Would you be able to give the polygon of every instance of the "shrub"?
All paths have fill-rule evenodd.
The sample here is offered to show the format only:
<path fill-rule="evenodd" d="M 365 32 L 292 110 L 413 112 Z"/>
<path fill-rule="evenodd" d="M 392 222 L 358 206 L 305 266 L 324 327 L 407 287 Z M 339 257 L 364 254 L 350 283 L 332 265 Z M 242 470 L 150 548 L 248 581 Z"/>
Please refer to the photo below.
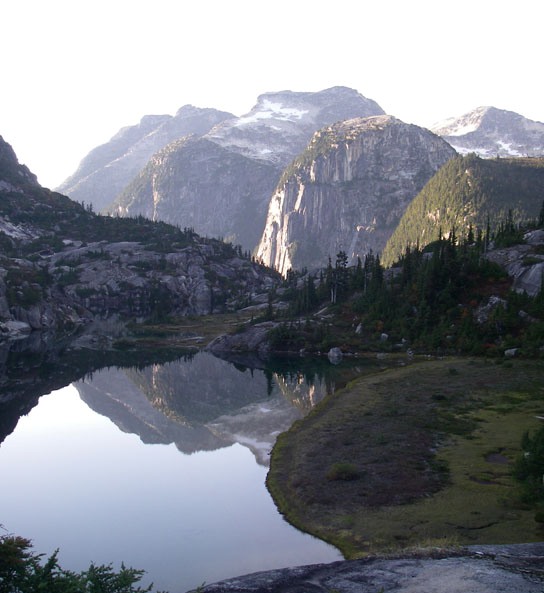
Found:
<path fill-rule="evenodd" d="M 114 571 L 111 565 L 98 565 L 91 564 L 88 570 L 80 573 L 76 573 L 62 569 L 59 565 L 57 559 L 57 552 L 51 555 L 46 561 L 42 562 L 43 554 L 37 554 L 33 552 L 30 540 L 18 536 L 4 535 L 0 537 L 0 593 L 35 593 L 40 590 L 49 593 L 153 593 L 153 585 L 143 588 L 135 585 L 141 581 L 144 571 L 128 568 L 122 565 L 119 572 Z"/>
<path fill-rule="evenodd" d="M 360 476 L 359 470 L 357 468 L 353 463 L 345 462 L 337 462 L 332 465 L 327 473 L 327 479 L 331 481 L 349 481 L 358 479 Z"/>
<path fill-rule="evenodd" d="M 523 452 L 518 458 L 514 466 L 513 475 L 522 484 L 522 498 L 527 502 L 532 502 L 540 500 L 544 500 L 544 425 L 531 437 L 528 432 L 524 433 L 521 444 Z"/>

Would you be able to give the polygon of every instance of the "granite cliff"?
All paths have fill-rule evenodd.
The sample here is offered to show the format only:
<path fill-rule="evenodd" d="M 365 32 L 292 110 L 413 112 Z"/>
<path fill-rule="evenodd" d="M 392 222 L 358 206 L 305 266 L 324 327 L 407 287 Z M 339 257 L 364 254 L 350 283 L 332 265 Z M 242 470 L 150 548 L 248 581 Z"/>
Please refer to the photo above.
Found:
<path fill-rule="evenodd" d="M 344 121 L 318 131 L 313 137 L 307 148 L 285 171 L 270 201 L 266 224 L 257 252 L 257 257 L 283 274 L 291 268 L 317 268 L 325 265 L 329 256 L 334 257 L 339 250 L 345 251 L 351 260 L 370 251 L 381 252 L 407 206 L 428 180 L 455 152 L 446 142 L 423 128 L 406 124 L 391 116 L 384 115 Z"/>
<path fill-rule="evenodd" d="M 154 219 L 193 227 L 197 233 L 208 236 L 220 236 L 242 245 L 244 249 L 253 250 L 257 244 L 264 225 L 269 198 L 285 167 L 306 145 L 314 132 L 324 126 L 349 118 L 383 114 L 383 110 L 375 103 L 351 89 L 335 87 L 315 93 L 299 93 L 287 91 L 262 95 L 253 109 L 244 116 L 224 121 L 202 137 L 178 140 L 153 157 L 147 166 L 115 201 L 109 212 L 122 216 L 141 214 Z"/>

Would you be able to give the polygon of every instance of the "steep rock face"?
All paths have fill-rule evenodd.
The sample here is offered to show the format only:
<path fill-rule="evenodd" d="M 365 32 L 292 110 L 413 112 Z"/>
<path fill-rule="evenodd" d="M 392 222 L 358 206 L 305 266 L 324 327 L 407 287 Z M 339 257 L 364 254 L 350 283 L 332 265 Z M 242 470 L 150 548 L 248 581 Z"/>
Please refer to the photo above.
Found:
<path fill-rule="evenodd" d="M 201 235 L 222 236 L 252 251 L 256 247 L 264 226 L 269 198 L 285 166 L 304 148 L 314 132 L 322 127 L 347 118 L 383 114 L 383 110 L 375 103 L 351 89 L 335 87 L 316 93 L 297 93 L 288 91 L 261 95 L 257 104 L 247 115 L 221 123 L 203 137 L 175 142 L 153 158 L 149 164 L 116 201 L 111 211 L 122 216 L 138 214 L 192 228 Z"/>
<path fill-rule="evenodd" d="M 123 128 L 108 142 L 92 150 L 82 161 L 76 172 L 60 185 L 58 190 L 75 200 L 92 204 L 95 210 L 100 211 L 111 205 L 114 199 L 144 166 L 153 154 L 174 140 L 190 134 L 203 135 L 217 124 L 234 116 L 230 113 L 186 105 L 178 110 L 175 116 L 165 115 L 145 115 L 138 125 Z"/>
<path fill-rule="evenodd" d="M 197 232 L 213 237 L 220 237 L 250 249 L 257 244 L 263 226 L 255 221 L 264 221 L 269 197 L 277 181 L 278 169 L 271 162 L 253 160 L 235 152 L 231 152 L 206 138 L 191 137 L 172 143 L 152 157 L 148 164 L 132 183 L 128 186 L 112 209 L 122 216 L 141 214 L 153 220 L 163 220 L 181 227 L 194 228 Z"/>
<path fill-rule="evenodd" d="M 256 256 L 283 274 L 291 268 L 315 268 L 325 265 L 328 257 L 332 257 L 340 250 L 345 251 L 351 260 L 370 251 L 381 252 L 407 206 L 427 181 L 455 152 L 447 143 L 427 130 L 404 123 L 390 116 L 376 116 L 345 121 L 324 129 L 315 134 L 307 149 L 285 172 L 270 202 L 266 224 Z"/>
<path fill-rule="evenodd" d="M 508 156 L 544 156 L 544 123 L 530 120 L 514 112 L 499 109 L 492 107 L 480 107 L 457 118 L 451 118 L 435 124 L 431 127 L 432 131 L 446 140 L 461 154 L 475 153 L 484 158 L 488 158 Z"/>

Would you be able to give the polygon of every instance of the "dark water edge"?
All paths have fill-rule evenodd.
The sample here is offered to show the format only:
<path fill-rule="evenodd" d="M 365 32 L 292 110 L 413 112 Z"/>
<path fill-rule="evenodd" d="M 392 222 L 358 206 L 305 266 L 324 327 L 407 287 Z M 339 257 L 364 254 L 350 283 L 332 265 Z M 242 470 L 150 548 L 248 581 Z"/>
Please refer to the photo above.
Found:
<path fill-rule="evenodd" d="M 75 344 L 76 337 L 34 332 L 26 338 L 14 341 L 0 343 L 0 444 L 14 430 L 20 417 L 28 413 L 38 402 L 41 396 L 80 380 L 87 375 L 105 368 L 130 368 L 141 369 L 153 365 L 160 365 L 182 359 L 189 359 L 199 351 L 193 348 L 173 348 L 168 345 L 155 344 L 151 347 L 139 347 L 127 349 L 118 349 L 111 347 L 81 347 Z M 270 383 L 274 375 L 287 378 L 302 374 L 308 384 L 316 380 L 323 381 L 329 391 L 340 387 L 356 376 L 377 369 L 376 361 L 347 359 L 340 365 L 332 365 L 326 357 L 273 356 L 265 360 L 251 353 L 222 353 L 221 358 L 241 371 L 262 371 Z"/>
<path fill-rule="evenodd" d="M 3 345 L 1 360 L 0 415 L 3 441 L 14 430 L 17 438 L 17 424 L 22 415 L 29 413 L 43 395 L 73 384 L 84 402 L 95 412 L 110 419 L 122 432 L 137 435 L 143 444 L 174 444 L 181 453 L 190 457 L 197 453 L 218 454 L 226 459 L 231 446 L 239 444 L 251 451 L 256 459 L 262 488 L 265 492 L 264 473 L 268 459 L 262 451 L 263 444 L 270 449 L 278 431 L 287 430 L 291 422 L 305 414 L 316 402 L 348 381 L 350 377 L 374 366 L 366 361 L 349 361 L 344 365 L 332 365 L 328 360 L 293 357 L 272 358 L 266 361 L 237 355 L 233 360 L 220 359 L 209 353 L 168 348 L 105 349 L 77 347 L 70 339 L 48 339 L 34 334 L 31 339 Z M 276 550 L 269 547 L 261 552 L 268 563 L 281 546 Z M 65 408 L 57 406 L 55 420 L 60 427 Z M 38 510 L 42 501 L 31 501 L 25 503 Z M 210 566 L 202 580 L 209 580 L 213 572 Z M 0 520 L 9 530 L 9 517 L 3 516 Z M 258 531 L 260 527 L 260 515 L 252 521 Z M 140 562 L 135 567 L 148 570 L 147 562 Z M 32 538 L 39 535 L 26 531 L 20 535 Z M 34 473 L 23 462 L 22 473 Z M 61 548 L 61 556 L 66 545 L 59 541 L 53 543 Z M 240 573 L 252 570 L 237 569 L 233 561 L 233 571 Z M 251 458 L 246 452 L 242 454 L 252 467 Z M 41 489 L 32 487 L 26 491 L 40 493 Z M 228 473 L 238 471 L 229 464 Z M 309 561 L 320 561 L 315 557 L 308 556 Z M 37 524 L 31 520 L 29 531 Z M 11 437 L 5 445 L 7 454 Z M 55 479 L 47 475 L 47 483 Z M 76 554 L 79 544 L 72 547 Z M 267 505 L 275 508 L 271 500 Z"/>
<path fill-rule="evenodd" d="M 185 354 L 178 349 L 164 348 L 145 349 L 130 351 L 73 347 L 74 338 L 34 332 L 26 338 L 9 342 L 0 343 L 0 443 L 14 430 L 20 417 L 30 411 L 38 402 L 41 396 L 66 386 L 99 369 L 109 367 L 139 367 L 171 361 Z"/>

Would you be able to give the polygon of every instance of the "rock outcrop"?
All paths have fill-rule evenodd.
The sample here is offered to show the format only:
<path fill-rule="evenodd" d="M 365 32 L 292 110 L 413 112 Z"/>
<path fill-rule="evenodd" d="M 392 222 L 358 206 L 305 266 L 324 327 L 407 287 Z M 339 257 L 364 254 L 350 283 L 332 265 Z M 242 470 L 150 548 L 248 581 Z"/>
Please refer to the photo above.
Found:
<path fill-rule="evenodd" d="M 480 107 L 457 118 L 451 118 L 437 123 L 430 127 L 432 131 L 446 140 L 461 154 L 475 153 L 484 158 L 489 158 L 509 156 L 520 157 L 544 155 L 544 123 L 530 120 L 516 113 L 491 107 Z"/>
<path fill-rule="evenodd" d="M 525 234 L 523 244 L 507 248 L 490 250 L 486 255 L 488 259 L 496 263 L 506 270 L 508 274 L 513 280 L 512 289 L 518 292 L 525 292 L 530 296 L 535 296 L 541 291 L 544 284 L 544 230 L 535 230 Z"/>
<path fill-rule="evenodd" d="M 268 321 L 246 327 L 244 331 L 230 334 L 224 334 L 216 338 L 207 346 L 207 350 L 215 354 L 220 355 L 224 352 L 240 352 L 244 353 L 249 352 L 254 352 L 266 356 L 270 351 L 270 345 L 268 336 L 270 331 L 279 325 L 277 322 Z"/>
<path fill-rule="evenodd" d="M 383 114 L 383 110 L 375 103 L 351 89 L 335 87 L 316 93 L 297 93 L 288 91 L 261 95 L 257 104 L 247 115 L 222 122 L 203 137 L 177 141 L 153 157 L 146 167 L 115 201 L 109 212 L 122 216 L 141 214 L 154 220 L 161 220 L 192 228 L 203 236 L 219 236 L 241 245 L 246 250 L 254 250 L 264 227 L 269 198 L 280 177 L 285 166 L 304 148 L 314 132 L 322 127 L 347 118 Z"/>
<path fill-rule="evenodd" d="M 390 557 L 373 557 L 365 559 L 267 571 L 235 578 L 199 588 L 202 593 L 320 593 L 339 591 L 343 593 L 356 593 L 386 591 L 390 593 L 412 593 L 416 591 L 429 591 L 445 593 L 541 593 L 544 582 L 543 562 L 544 558 L 544 544 L 521 544 L 504 546 L 473 546 L 455 551 L 434 551 Z"/>
<path fill-rule="evenodd" d="M 77 201 L 92 205 L 97 212 L 111 205 L 114 199 L 145 165 L 153 154 L 174 140 L 191 134 L 202 135 L 209 131 L 215 125 L 235 115 L 213 109 L 199 108 L 187 104 L 178 110 L 175 116 L 165 115 L 147 115 L 142 118 L 139 124 L 123 128 L 106 143 L 92 150 L 82 161 L 76 172 L 61 184 L 57 190 Z"/>
<path fill-rule="evenodd" d="M 262 295 L 272 288 L 276 281 L 272 272 L 242 256 L 233 246 L 220 241 L 203 239 L 188 229 L 184 230 L 143 219 L 117 219 L 99 216 L 66 197 L 41 187 L 30 172 L 19 164 L 10 146 L 0 140 L 0 269 L 0 339 L 23 335 L 33 330 L 73 329 L 94 319 L 116 315 L 126 319 L 151 318 L 160 320 L 169 315 L 197 315 L 240 307 L 257 294 Z"/>
<path fill-rule="evenodd" d="M 378 252 L 382 250 L 408 205 L 428 180 L 455 152 L 446 142 L 423 128 L 406 124 L 390 115 L 348 120 L 335 124 L 316 133 L 307 148 L 286 170 L 270 201 L 265 228 L 257 252 L 257 257 L 283 274 L 290 269 L 317 268 L 325 265 L 329 256 L 334 257 L 339 250 L 346 252 L 350 261 L 371 251 Z"/>

